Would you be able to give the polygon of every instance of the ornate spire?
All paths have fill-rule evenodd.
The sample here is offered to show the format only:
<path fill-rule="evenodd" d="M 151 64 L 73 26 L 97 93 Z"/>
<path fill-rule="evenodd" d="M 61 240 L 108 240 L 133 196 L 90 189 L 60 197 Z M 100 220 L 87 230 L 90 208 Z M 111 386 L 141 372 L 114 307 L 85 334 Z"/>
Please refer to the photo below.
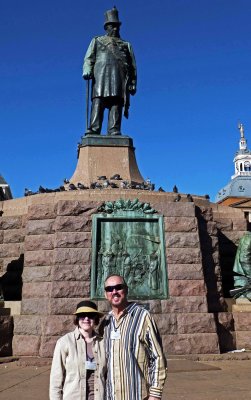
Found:
<path fill-rule="evenodd" d="M 234 179 L 238 176 L 247 176 L 251 177 L 251 152 L 247 147 L 247 141 L 244 135 L 244 126 L 241 122 L 238 125 L 239 132 L 240 131 L 239 150 L 238 150 L 234 159 L 235 169 L 235 174 L 230 178 Z"/>
<path fill-rule="evenodd" d="M 244 125 L 241 123 L 238 124 L 238 129 L 240 130 L 241 138 L 244 138 Z"/>
<path fill-rule="evenodd" d="M 247 142 L 244 136 L 244 125 L 241 123 L 239 123 L 238 126 L 238 128 L 240 132 L 241 137 L 239 142 L 239 146 L 240 150 L 246 150 L 247 148 Z"/>

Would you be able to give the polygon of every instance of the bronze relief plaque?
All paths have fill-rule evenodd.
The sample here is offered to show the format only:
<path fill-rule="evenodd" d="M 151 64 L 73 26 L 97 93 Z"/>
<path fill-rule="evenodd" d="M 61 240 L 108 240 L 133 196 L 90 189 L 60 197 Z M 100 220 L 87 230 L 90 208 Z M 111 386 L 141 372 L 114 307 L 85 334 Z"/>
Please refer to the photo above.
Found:
<path fill-rule="evenodd" d="M 132 200 L 124 200 L 122 199 L 115 202 L 106 202 L 101 206 L 100 213 L 93 216 L 92 235 L 92 262 L 91 285 L 91 297 L 94 299 L 104 299 L 104 283 L 106 278 L 112 274 L 118 274 L 124 276 L 129 288 L 129 298 L 138 299 L 166 299 L 168 294 L 167 279 L 167 270 L 165 253 L 163 221 L 163 217 L 156 214 L 148 203 L 141 203 L 138 199 Z"/>

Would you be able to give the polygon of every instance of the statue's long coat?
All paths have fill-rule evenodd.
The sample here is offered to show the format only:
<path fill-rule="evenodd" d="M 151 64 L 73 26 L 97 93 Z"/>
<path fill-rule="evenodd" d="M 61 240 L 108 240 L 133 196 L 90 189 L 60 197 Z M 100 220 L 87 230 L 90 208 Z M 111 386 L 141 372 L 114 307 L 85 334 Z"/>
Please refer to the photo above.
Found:
<path fill-rule="evenodd" d="M 136 72 L 136 64 L 134 55 L 131 44 L 119 38 L 104 36 L 98 36 L 92 40 L 89 46 L 84 60 L 83 75 L 88 74 L 92 74 L 93 78 L 92 85 L 92 98 L 99 97 L 117 96 L 124 99 L 124 105 L 126 104 L 128 91 L 128 86 L 132 85 L 136 86 L 136 81 L 137 77 Z"/>

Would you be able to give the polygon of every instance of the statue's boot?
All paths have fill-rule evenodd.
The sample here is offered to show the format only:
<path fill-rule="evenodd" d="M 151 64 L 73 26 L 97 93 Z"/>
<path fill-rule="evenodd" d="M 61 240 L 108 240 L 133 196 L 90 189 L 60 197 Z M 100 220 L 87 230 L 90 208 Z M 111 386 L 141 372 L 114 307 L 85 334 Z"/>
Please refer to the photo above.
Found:
<path fill-rule="evenodd" d="M 86 135 L 100 135 L 100 132 L 97 132 L 93 130 L 90 128 L 88 128 L 85 134 Z"/>

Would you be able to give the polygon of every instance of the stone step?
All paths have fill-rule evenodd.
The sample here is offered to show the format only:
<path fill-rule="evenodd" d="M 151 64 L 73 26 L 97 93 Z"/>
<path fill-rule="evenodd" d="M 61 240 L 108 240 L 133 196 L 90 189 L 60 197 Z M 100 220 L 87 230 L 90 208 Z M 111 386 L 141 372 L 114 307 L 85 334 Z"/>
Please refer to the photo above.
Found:
<path fill-rule="evenodd" d="M 240 297 L 241 298 L 236 299 L 235 303 L 232 308 L 232 311 L 235 312 L 245 313 L 245 317 L 246 316 L 249 316 L 246 313 L 251 313 L 251 303 L 248 299 Z M 247 318 L 251 321 L 250 316 Z"/>
<path fill-rule="evenodd" d="M 9 315 L 10 317 L 11 313 L 11 309 L 9 308 L 7 308 L 3 307 L 5 308 L 0 308 L 0 316 L 5 316 Z"/>
<path fill-rule="evenodd" d="M 232 306 L 232 311 L 235 312 L 247 312 L 251 313 L 251 304 L 236 304 Z"/>
<path fill-rule="evenodd" d="M 21 301 L 1 301 L 0 304 L 0 315 L 20 315 L 21 313 Z"/>
<path fill-rule="evenodd" d="M 232 312 L 233 310 L 233 308 L 236 304 L 236 300 L 232 298 L 226 298 L 224 299 L 227 306 L 227 310 L 228 312 Z"/>

